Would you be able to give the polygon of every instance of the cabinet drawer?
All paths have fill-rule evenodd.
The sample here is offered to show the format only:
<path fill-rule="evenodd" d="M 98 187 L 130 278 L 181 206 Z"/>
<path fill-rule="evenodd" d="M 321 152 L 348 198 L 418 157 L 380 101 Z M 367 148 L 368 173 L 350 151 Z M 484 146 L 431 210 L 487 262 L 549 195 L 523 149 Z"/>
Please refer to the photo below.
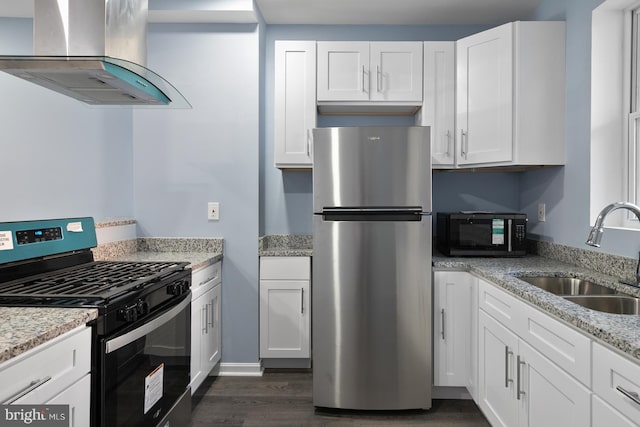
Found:
<path fill-rule="evenodd" d="M 14 404 L 33 403 L 45 403 L 85 375 L 91 371 L 91 328 L 82 326 L 8 361 L 0 367 L 0 382 L 3 386 L 0 392 L 0 404 L 13 400 Z M 21 392 L 34 388 L 21 396 Z"/>
<path fill-rule="evenodd" d="M 591 339 L 533 307 L 523 303 L 520 318 L 521 322 L 518 326 L 518 334 L 538 351 L 589 388 L 591 384 Z"/>
<path fill-rule="evenodd" d="M 518 320 L 521 315 L 524 304 L 512 296 L 501 290 L 494 285 L 488 283 L 481 279 L 478 281 L 479 285 L 478 303 L 480 308 L 513 331 L 519 334 L 517 328 Z"/>
<path fill-rule="evenodd" d="M 260 280 L 310 280 L 311 273 L 310 264 L 310 257 L 260 257 Z"/>
<path fill-rule="evenodd" d="M 593 392 L 627 417 L 633 420 L 640 420 L 640 364 L 632 361 L 601 345 L 593 342 Z"/>
<path fill-rule="evenodd" d="M 214 284 L 221 282 L 221 262 L 219 261 L 215 263 L 202 268 L 192 272 L 192 287 L 194 289 L 213 281 Z"/>

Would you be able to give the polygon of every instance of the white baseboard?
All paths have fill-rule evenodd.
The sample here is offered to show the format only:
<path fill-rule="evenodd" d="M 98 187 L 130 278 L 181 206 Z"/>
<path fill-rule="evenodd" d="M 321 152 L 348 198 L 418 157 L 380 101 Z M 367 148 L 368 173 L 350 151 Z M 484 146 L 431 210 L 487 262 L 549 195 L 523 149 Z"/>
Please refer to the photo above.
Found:
<path fill-rule="evenodd" d="M 254 363 L 220 363 L 218 375 L 221 376 L 263 376 L 263 369 L 260 362 Z"/>

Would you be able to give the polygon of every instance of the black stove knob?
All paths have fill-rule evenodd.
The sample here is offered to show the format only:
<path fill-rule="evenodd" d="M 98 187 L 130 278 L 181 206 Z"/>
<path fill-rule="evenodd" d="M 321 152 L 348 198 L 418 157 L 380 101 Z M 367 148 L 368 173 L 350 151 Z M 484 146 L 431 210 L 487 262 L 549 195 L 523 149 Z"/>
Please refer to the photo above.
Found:
<path fill-rule="evenodd" d="M 167 286 L 167 293 L 171 295 L 177 296 L 181 295 L 185 293 L 189 290 L 189 283 L 184 281 L 179 281 L 181 282 L 174 283 Z"/>
<path fill-rule="evenodd" d="M 124 307 L 120 309 L 119 314 L 121 319 L 127 322 L 132 322 L 137 320 L 138 316 L 137 304 L 132 304 Z"/>
<path fill-rule="evenodd" d="M 137 303 L 137 314 L 141 316 L 148 314 L 149 310 L 149 306 L 147 302 L 141 299 L 139 299 Z"/>

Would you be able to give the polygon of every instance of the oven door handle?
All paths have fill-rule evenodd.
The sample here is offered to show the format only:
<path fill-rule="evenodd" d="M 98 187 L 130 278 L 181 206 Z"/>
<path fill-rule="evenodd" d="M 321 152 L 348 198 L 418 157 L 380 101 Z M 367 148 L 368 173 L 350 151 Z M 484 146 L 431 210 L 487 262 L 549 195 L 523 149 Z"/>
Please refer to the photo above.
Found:
<path fill-rule="evenodd" d="M 106 342 L 106 353 L 108 354 L 117 350 L 125 346 L 146 335 L 171 320 L 186 307 L 191 303 L 190 292 L 185 299 L 177 305 L 168 310 L 167 312 L 147 323 L 144 323 L 139 327 L 123 335 L 114 338 Z"/>

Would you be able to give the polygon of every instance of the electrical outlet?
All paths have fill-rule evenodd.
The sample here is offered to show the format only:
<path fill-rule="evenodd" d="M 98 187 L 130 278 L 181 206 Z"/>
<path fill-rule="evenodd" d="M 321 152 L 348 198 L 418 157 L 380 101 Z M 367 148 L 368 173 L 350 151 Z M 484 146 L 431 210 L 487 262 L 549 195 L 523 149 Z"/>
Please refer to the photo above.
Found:
<path fill-rule="evenodd" d="M 208 202 L 208 220 L 219 220 L 219 202 Z"/>
<path fill-rule="evenodd" d="M 539 222 L 545 222 L 546 220 L 546 213 L 545 211 L 546 207 L 544 203 L 540 203 L 538 204 L 537 217 Z"/>

